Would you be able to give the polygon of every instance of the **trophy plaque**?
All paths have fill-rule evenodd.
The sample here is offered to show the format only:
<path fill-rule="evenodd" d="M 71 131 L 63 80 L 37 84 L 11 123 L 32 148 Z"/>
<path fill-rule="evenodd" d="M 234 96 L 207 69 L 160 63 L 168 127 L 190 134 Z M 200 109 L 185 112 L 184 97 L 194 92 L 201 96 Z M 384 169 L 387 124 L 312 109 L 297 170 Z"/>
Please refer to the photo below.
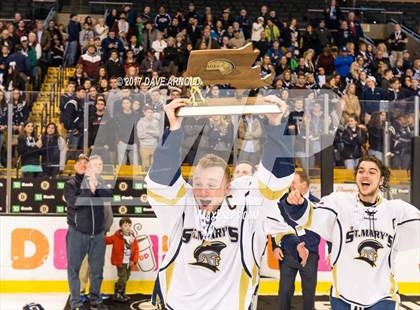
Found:
<path fill-rule="evenodd" d="M 262 96 L 250 97 L 247 95 L 251 89 L 259 88 L 268 86 L 272 84 L 274 73 L 261 78 L 261 68 L 257 66 L 252 67 L 252 65 L 259 54 L 258 50 L 253 50 L 251 42 L 238 49 L 231 49 L 195 50 L 191 52 L 185 76 L 189 76 L 200 77 L 201 81 L 200 85 L 195 85 L 191 87 L 190 94 L 189 105 L 178 110 L 177 115 L 182 116 L 230 115 L 281 113 L 280 108 L 274 102 L 268 102 Z M 227 84 L 236 89 L 236 96 L 229 97 L 205 98 L 202 96 L 200 87 L 214 84 Z M 237 96 L 238 92 L 243 92 L 243 96 Z"/>

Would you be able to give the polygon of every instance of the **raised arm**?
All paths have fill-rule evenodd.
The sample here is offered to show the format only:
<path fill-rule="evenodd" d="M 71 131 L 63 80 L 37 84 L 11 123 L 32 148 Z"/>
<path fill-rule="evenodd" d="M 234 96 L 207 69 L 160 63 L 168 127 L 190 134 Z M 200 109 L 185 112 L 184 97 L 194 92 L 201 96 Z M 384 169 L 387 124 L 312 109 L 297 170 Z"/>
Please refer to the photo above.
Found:
<path fill-rule="evenodd" d="M 180 222 L 185 206 L 185 200 L 187 185 L 181 175 L 181 147 L 183 139 L 183 133 L 181 128 L 182 118 L 176 117 L 175 110 L 180 107 L 185 106 L 184 99 L 175 99 L 164 108 L 169 120 L 170 128 L 166 130 L 160 142 L 155 151 L 153 163 L 146 178 L 148 200 L 166 232 L 171 235 L 176 227 Z"/>

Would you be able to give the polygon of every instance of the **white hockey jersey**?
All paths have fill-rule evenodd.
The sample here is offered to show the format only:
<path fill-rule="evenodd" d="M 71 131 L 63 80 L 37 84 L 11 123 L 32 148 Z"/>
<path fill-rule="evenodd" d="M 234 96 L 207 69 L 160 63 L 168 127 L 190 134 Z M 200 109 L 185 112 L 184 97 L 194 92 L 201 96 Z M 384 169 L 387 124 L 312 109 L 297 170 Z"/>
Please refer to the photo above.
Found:
<path fill-rule="evenodd" d="M 198 209 L 191 188 L 181 176 L 171 187 L 159 185 L 147 177 L 148 198 L 158 218 L 170 239 L 170 247 L 159 271 L 158 279 L 165 304 L 169 309 L 249 309 L 258 285 L 260 260 L 266 245 L 267 235 L 276 233 L 279 238 L 287 234 L 294 234 L 294 229 L 285 223 L 276 204 L 288 187 L 294 175 L 290 175 L 282 178 L 276 178 L 260 164 L 258 171 L 253 177 L 242 177 L 232 182 L 230 195 L 224 201 L 215 218 L 215 228 L 212 239 L 203 241 L 201 234 L 197 229 L 195 213 Z"/>
<path fill-rule="evenodd" d="M 320 203 L 315 205 L 310 202 L 303 215 L 297 220 L 298 224 L 319 234 L 328 241 L 332 242 L 331 260 L 332 264 L 332 296 L 340 299 L 355 306 L 367 307 L 385 299 L 399 301 L 398 289 L 394 274 L 394 263 L 397 252 L 419 247 L 420 243 L 420 211 L 413 206 L 401 200 L 388 200 L 380 197 L 376 205 L 371 207 L 364 206 L 359 200 L 357 194 L 345 193 L 333 193 L 321 199 Z M 291 206 L 288 208 L 300 208 Z"/>
<path fill-rule="evenodd" d="M 203 238 L 202 226 L 197 219 L 198 208 L 191 188 L 180 175 L 178 168 L 181 161 L 180 151 L 182 136 L 181 130 L 171 132 L 166 140 L 157 147 L 153 164 L 146 179 L 148 200 L 169 238 L 169 249 L 159 269 L 155 292 L 162 297 L 166 307 L 170 309 L 250 309 L 254 296 L 258 290 L 260 261 L 266 245 L 267 235 L 276 235 L 277 242 L 286 235 L 294 233 L 294 229 L 285 223 L 277 203 L 287 190 L 293 178 L 294 165 L 291 159 L 276 159 L 283 151 L 287 152 L 288 148 L 280 138 L 285 127 L 267 128 L 266 151 L 262 161 L 265 165 L 273 167 L 273 174 L 261 164 L 254 176 L 239 178 L 231 183 L 230 194 L 226 197 L 213 220 L 214 228 L 211 238 Z"/>

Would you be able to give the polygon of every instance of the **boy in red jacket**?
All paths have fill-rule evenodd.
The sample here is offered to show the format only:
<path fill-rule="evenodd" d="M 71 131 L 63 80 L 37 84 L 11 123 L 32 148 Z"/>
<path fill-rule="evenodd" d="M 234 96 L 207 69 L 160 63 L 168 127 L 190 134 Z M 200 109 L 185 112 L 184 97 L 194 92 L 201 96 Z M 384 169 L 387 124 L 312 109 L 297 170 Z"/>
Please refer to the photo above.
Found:
<path fill-rule="evenodd" d="M 130 276 L 131 267 L 137 263 L 139 255 L 139 250 L 137 241 L 133 234 L 131 229 L 132 223 L 131 219 L 127 217 L 122 217 L 119 222 L 120 229 L 115 232 L 112 236 L 105 237 L 105 241 L 106 245 L 113 244 L 111 259 L 111 263 L 117 267 L 118 277 L 118 281 L 115 283 L 113 300 L 119 302 L 126 302 L 130 300 L 130 297 L 126 296 L 125 291 L 127 282 Z"/>

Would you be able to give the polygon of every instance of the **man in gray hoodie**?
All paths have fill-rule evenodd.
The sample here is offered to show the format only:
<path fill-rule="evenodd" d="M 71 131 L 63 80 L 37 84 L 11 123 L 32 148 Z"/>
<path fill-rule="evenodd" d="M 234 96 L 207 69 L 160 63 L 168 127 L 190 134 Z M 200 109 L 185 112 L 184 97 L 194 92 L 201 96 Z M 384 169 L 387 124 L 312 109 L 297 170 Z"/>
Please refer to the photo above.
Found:
<path fill-rule="evenodd" d="M 152 163 L 152 159 L 154 151 L 158 143 L 161 133 L 161 122 L 155 118 L 153 114 L 153 110 L 151 106 L 146 106 L 144 109 L 144 117 L 141 118 L 137 124 L 137 133 L 140 145 L 140 153 L 142 165 L 144 170 L 148 170 Z"/>

